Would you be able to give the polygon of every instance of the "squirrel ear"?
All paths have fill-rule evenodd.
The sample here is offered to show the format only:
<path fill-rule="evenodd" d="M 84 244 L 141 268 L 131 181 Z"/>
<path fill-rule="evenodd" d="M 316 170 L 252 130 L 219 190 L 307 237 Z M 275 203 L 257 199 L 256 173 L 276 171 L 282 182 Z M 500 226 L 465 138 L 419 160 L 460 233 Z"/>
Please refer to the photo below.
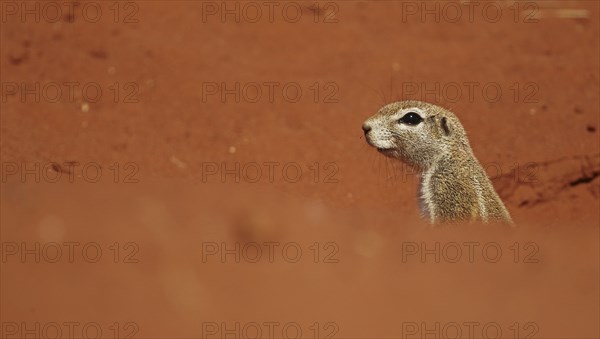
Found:
<path fill-rule="evenodd" d="M 448 136 L 450 135 L 450 130 L 447 121 L 446 117 L 442 117 L 440 121 L 440 123 L 441 127 L 447 137 Z"/>

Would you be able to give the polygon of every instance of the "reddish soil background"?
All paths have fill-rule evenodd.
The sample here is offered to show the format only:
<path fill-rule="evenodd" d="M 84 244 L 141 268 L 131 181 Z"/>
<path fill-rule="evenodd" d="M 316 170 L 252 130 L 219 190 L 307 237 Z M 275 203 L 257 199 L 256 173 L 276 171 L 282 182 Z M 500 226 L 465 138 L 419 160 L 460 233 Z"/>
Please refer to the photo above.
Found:
<path fill-rule="evenodd" d="M 23 2 L 2 1 L 0 60 L 2 88 L 0 143 L 2 167 L 1 200 L 1 337 L 94 337 L 100 328 L 102 337 L 169 338 L 258 337 L 257 328 L 263 338 L 300 337 L 371 338 L 438 338 L 461 337 L 599 338 L 600 334 L 599 256 L 600 194 L 599 3 L 588 1 L 495 2 L 486 17 L 478 6 L 470 20 L 467 2 L 438 3 L 438 14 L 420 16 L 437 3 L 388 1 L 321 3 L 317 10 L 308 2 L 293 2 L 286 17 L 275 6 L 272 21 L 261 1 L 262 16 L 254 22 L 253 8 L 241 7 L 240 23 L 230 14 L 223 21 L 221 2 L 178 1 L 96 2 L 103 12 L 95 23 L 94 6 L 82 11 L 88 2 L 76 3 L 72 16 L 65 9 L 56 21 L 53 9 L 40 4 L 41 17 L 20 16 Z M 485 225 L 429 226 L 419 218 L 415 199 L 417 179 L 400 164 L 384 158 L 366 144 L 360 126 L 385 103 L 408 98 L 431 101 L 452 109 L 462 120 L 474 150 L 518 225 L 514 229 Z M 238 264 L 234 254 L 208 255 L 214 243 L 232 249 L 238 244 L 243 252 Z M 205 91 L 223 82 L 230 90 L 240 83 L 240 103 L 232 95 Z M 280 91 L 288 82 L 303 90 L 297 102 L 283 96 Z M 40 84 L 40 99 L 21 90 Z M 273 100 L 269 100 L 266 83 L 276 82 Z M 255 100 L 252 84 L 259 83 L 264 93 Z M 301 17 L 292 22 L 295 5 L 301 5 Z M 71 98 L 65 84 L 79 82 Z M 57 98 L 49 84 L 58 84 L 63 91 Z M 298 247 L 303 251 L 296 263 L 289 262 Z M 103 92 L 96 102 L 90 99 L 98 86 Z M 94 262 L 89 262 L 96 248 L 103 252 Z M 273 259 L 265 250 L 276 241 Z M 70 259 L 67 244 L 78 243 Z M 276 162 L 271 178 L 266 163 Z M 263 254 L 254 262 L 256 243 Z M 285 256 L 281 251 L 285 245 L 294 245 Z M 218 169 L 224 162 L 233 175 Z M 82 93 L 82 86 L 92 83 L 90 92 Z M 96 164 L 102 175 L 94 182 Z M 464 11 L 455 21 L 454 8 Z M 237 184 L 235 166 L 241 164 Z M 496 23 L 494 8 L 502 14 Z M 94 248 L 82 254 L 86 243 Z"/>

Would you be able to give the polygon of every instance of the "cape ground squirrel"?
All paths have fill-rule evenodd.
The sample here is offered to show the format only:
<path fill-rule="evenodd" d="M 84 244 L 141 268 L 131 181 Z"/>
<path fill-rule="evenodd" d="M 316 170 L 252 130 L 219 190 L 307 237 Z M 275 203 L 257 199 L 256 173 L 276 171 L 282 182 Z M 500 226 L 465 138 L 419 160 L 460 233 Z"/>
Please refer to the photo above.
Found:
<path fill-rule="evenodd" d="M 510 215 L 496 192 L 482 167 L 474 155 L 470 146 L 464 129 L 456 116 L 451 112 L 439 106 L 419 101 L 401 101 L 384 106 L 378 113 L 366 120 L 362 127 L 368 143 L 386 156 L 401 160 L 416 170 L 420 176 L 420 208 L 423 216 L 428 217 L 431 223 L 476 220 L 485 222 L 494 221 L 512 223 Z"/>

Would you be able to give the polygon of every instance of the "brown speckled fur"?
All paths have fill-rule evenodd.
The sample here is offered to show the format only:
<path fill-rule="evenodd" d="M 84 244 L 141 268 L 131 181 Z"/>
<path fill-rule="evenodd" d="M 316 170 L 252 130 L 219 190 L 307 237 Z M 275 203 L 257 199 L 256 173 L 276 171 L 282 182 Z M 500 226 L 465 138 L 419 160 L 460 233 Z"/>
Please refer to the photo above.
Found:
<path fill-rule="evenodd" d="M 418 101 L 401 101 L 384 106 L 379 112 L 367 120 L 363 126 L 367 141 L 386 156 L 398 159 L 418 170 L 421 176 L 420 191 L 421 211 L 432 223 L 465 221 L 502 222 L 512 224 L 512 219 L 487 176 L 471 150 L 465 131 L 457 117 L 450 111 L 435 105 Z M 410 112 L 418 113 L 424 120 L 415 126 L 400 122 L 400 118 Z"/>

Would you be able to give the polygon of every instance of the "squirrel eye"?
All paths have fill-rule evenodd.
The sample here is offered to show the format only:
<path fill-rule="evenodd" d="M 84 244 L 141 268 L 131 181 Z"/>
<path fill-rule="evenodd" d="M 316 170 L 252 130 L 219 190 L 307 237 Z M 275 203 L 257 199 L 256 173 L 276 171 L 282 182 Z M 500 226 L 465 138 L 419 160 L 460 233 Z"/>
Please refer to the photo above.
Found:
<path fill-rule="evenodd" d="M 412 112 L 410 112 L 406 114 L 398 121 L 409 125 L 418 125 L 423 119 L 419 114 Z"/>

